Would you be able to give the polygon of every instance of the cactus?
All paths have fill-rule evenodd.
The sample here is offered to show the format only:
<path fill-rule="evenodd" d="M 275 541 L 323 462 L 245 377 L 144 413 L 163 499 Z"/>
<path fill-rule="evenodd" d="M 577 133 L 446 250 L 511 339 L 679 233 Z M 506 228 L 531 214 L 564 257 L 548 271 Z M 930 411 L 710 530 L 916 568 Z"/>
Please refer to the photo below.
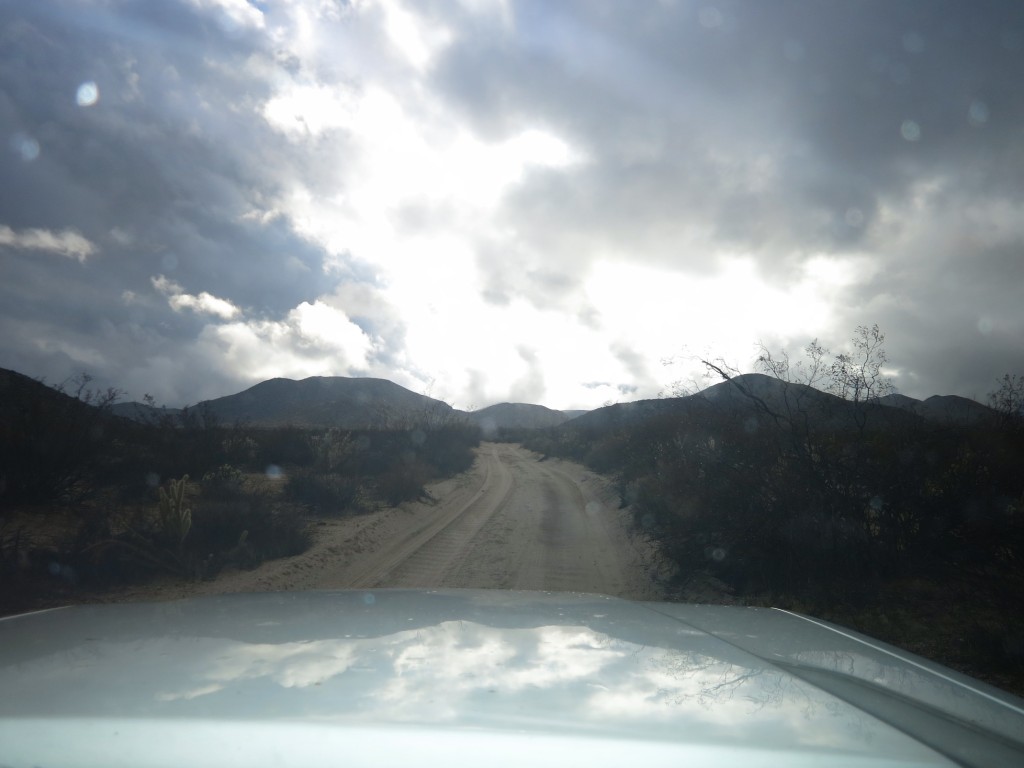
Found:
<path fill-rule="evenodd" d="M 337 429 L 331 429 L 322 434 L 308 438 L 308 442 L 314 457 L 314 467 L 318 472 L 327 473 L 339 471 L 355 449 L 355 444 L 350 434 Z"/>
<path fill-rule="evenodd" d="M 159 488 L 159 510 L 163 533 L 169 538 L 173 540 L 180 546 L 190 530 L 192 518 L 190 509 L 184 507 L 184 492 L 189 475 L 185 475 L 179 480 L 170 480 L 170 493 L 166 492 L 163 488 Z"/>

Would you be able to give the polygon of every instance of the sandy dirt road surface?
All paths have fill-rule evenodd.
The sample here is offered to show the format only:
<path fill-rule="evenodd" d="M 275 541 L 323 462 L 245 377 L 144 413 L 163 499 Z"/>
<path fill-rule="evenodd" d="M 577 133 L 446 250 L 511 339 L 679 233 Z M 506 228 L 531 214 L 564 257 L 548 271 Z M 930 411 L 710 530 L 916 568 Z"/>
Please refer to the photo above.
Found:
<path fill-rule="evenodd" d="M 541 457 L 515 444 L 485 443 L 480 446 L 474 466 L 463 474 L 428 486 L 429 499 L 363 515 L 318 521 L 311 548 L 298 556 L 266 562 L 253 571 L 229 571 L 210 582 L 165 584 L 125 590 L 122 599 L 166 599 L 211 593 L 323 589 L 410 587 L 484 588 L 593 592 L 634 599 L 658 600 L 663 595 L 657 584 L 658 560 L 655 547 L 642 536 L 630 531 L 628 512 L 619 508 L 618 498 L 609 480 L 574 463 Z"/>

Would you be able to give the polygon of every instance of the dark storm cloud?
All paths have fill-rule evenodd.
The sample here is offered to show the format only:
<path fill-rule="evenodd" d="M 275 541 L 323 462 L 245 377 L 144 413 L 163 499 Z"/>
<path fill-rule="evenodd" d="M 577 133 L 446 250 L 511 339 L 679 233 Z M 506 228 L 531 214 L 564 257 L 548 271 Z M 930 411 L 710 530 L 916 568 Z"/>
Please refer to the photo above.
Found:
<path fill-rule="evenodd" d="M 97 247 L 83 265 L 35 252 L 5 248 L 0 303 L 9 323 L 17 322 L 24 334 L 8 334 L 2 342 L 0 365 L 15 365 L 41 353 L 38 364 L 23 369 L 59 378 L 73 373 L 66 349 L 101 350 L 92 363 L 98 373 L 141 366 L 147 358 L 174 357 L 172 346 L 195 339 L 203 317 L 171 310 L 150 284 L 153 276 L 166 275 L 188 293 L 210 292 L 259 317 L 275 318 L 324 291 L 323 251 L 297 235 L 283 217 L 260 223 L 256 215 L 281 193 L 283 178 L 316 165 L 257 118 L 256 111 L 269 94 L 267 83 L 246 72 L 255 61 L 272 72 L 275 57 L 260 38 L 215 13 L 205 16 L 186 4 L 164 2 L 103 4 L 49 2 L 0 5 L 0 175 L 0 223 L 19 233 L 30 227 L 50 231 L 74 230 Z M 95 105 L 80 106 L 75 100 L 78 87 L 92 81 L 99 92 Z"/>
<path fill-rule="evenodd" d="M 894 238 L 895 257 L 885 261 L 882 269 L 857 289 L 847 306 L 839 308 L 838 316 L 846 328 L 875 321 L 889 332 L 890 361 L 901 374 L 896 383 L 907 394 L 923 398 L 936 393 L 955 393 L 984 398 L 1003 373 L 1024 369 L 1024 316 L 1021 311 L 1020 289 L 1024 282 L 1024 210 L 1019 203 L 978 208 L 958 195 L 950 199 L 932 201 L 934 216 L 927 223 L 927 231 L 906 233 L 907 248 Z"/>
<path fill-rule="evenodd" d="M 908 394 L 979 393 L 1006 370 L 1024 370 L 1024 321 L 1018 295 L 1024 280 L 1024 189 L 1024 11 L 1020 3 L 938 0 L 621 2 L 513 2 L 507 17 L 446 2 L 409 3 L 412 16 L 432 16 L 452 37 L 424 71 L 408 68 L 389 35 L 387 10 L 363 5 L 348 23 L 318 25 L 306 50 L 289 51 L 290 6 L 259 6 L 277 17 L 264 29 L 249 28 L 215 5 L 169 2 L 29 2 L 0 4 L 0 175 L 0 364 L 57 381 L 81 370 L 126 372 L 110 384 L 163 390 L 194 402 L 197 369 L 210 396 L 235 389 L 245 372 L 215 364 L 209 305 L 285 330 L 291 310 L 318 298 L 353 319 L 373 342 L 368 364 L 428 377 L 429 362 L 409 359 L 402 316 L 376 281 L 379 264 L 331 255 L 295 232 L 289 200 L 297 188 L 313 202 L 361 199 L 360 139 L 324 116 L 329 128 L 269 124 L 260 112 L 281 84 L 378 88 L 396 99 L 412 126 L 439 124 L 496 146 L 532 128 L 563 138 L 579 161 L 564 168 L 529 165 L 474 237 L 483 297 L 498 306 L 524 301 L 536 309 L 570 314 L 605 340 L 634 383 L 653 392 L 652 353 L 624 343 L 587 296 L 588 270 L 597 259 L 627 260 L 677 272 L 714 273 L 721 255 L 749 255 L 761 277 L 785 288 L 801 277 L 810 257 L 858 258 L 863 270 L 837 297 L 821 339 L 838 349 L 855 325 L 878 322 L 888 334 L 891 359 Z M 426 236 L 462 215 L 457 202 L 425 195 L 391 212 L 396 237 Z M 519 348 L 527 372 L 515 386 L 518 399 L 540 398 L 546 388 L 537 352 Z M 82 83 L 96 83 L 98 102 L 80 106 L 75 96 Z M 322 350 L 303 336 L 289 353 L 314 358 Z M 68 251 L 61 237 L 80 237 L 88 253 Z M 470 370 L 470 394 L 489 387 Z M 259 345 L 237 352 L 246 362 L 259 358 Z"/>
<path fill-rule="evenodd" d="M 1017 3 L 887 2 L 870 3 L 752 2 L 636 6 L 632 3 L 559 5 L 516 3 L 515 45 L 504 28 L 475 29 L 450 50 L 437 72 L 440 85 L 485 131 L 509 128 L 522 120 L 547 123 L 589 153 L 592 162 L 575 176 L 558 173 L 533 176 L 515 198 L 511 220 L 550 245 L 612 242 L 641 259 L 670 260 L 696 270 L 708 266 L 703 254 L 675 253 L 667 244 L 686 231 L 706 227 L 714 238 L 757 249 L 767 268 L 789 259 L 789 250 L 842 249 L 859 244 L 885 199 L 902 197 L 922 175 L 965 172 L 964 193 L 1018 193 L 1020 186 L 1019 128 L 1024 104 L 1014 95 L 1022 64 L 1020 7 Z"/>
<path fill-rule="evenodd" d="M 512 131 L 523 125 L 549 126 L 589 158 L 580 168 L 531 174 L 507 201 L 506 223 L 550 259 L 551 268 L 577 274 L 610 247 L 633 259 L 698 272 L 716 268 L 716 249 L 753 256 L 762 275 L 783 285 L 796 279 L 807 257 L 864 253 L 877 262 L 878 274 L 849 293 L 847 305 L 835 308 L 837 327 L 821 330 L 840 344 L 856 323 L 888 323 L 890 341 L 908 352 L 897 364 L 907 373 L 899 383 L 926 395 L 936 391 L 975 391 L 1002 368 L 1024 368 L 1019 294 L 1024 250 L 1019 231 L 1002 223 L 1003 238 L 957 245 L 928 237 L 927 230 L 970 206 L 995 207 L 1021 199 L 1024 188 L 1024 102 L 1018 95 L 1024 72 L 1024 7 L 1014 0 L 975 3 L 876 0 L 850 3 L 747 2 L 558 4 L 517 2 L 514 26 L 477 25 L 448 51 L 436 71 L 437 85 L 485 134 Z M 482 260 L 509 301 L 508 264 Z M 917 236 L 899 237 L 900 217 L 916 219 Z M 543 290 L 522 282 L 514 288 L 543 302 Z M 929 322 L 901 324 L 908 312 Z M 963 217 L 966 230 L 981 226 Z"/>

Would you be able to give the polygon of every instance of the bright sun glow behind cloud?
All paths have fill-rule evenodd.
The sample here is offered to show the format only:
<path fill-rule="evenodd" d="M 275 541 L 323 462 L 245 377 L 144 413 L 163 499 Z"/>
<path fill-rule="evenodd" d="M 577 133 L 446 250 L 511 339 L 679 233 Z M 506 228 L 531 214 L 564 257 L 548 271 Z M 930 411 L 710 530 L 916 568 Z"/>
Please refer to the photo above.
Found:
<path fill-rule="evenodd" d="M 742 371 L 754 368 L 758 342 L 796 356 L 815 337 L 834 354 L 848 349 L 853 328 L 877 323 L 885 333 L 897 387 L 916 398 L 940 392 L 983 398 L 996 380 L 1021 364 L 1024 213 L 1019 145 L 1022 115 L 1012 76 L 1024 62 L 1018 3 L 1000 0 L 980 16 L 965 3 L 938 13 L 878 14 L 855 3 L 685 2 L 629 3 L 373 0 L 184 0 L 168 3 L 78 0 L 75 12 L 55 12 L 50 3 L 0 3 L 7 67 L 0 68 L 7 132 L 0 146 L 7 194 L 0 223 L 0 313 L 13 330 L 0 340 L 2 366 L 61 381 L 86 364 L 98 381 L 175 405 L 239 391 L 267 376 L 374 376 L 468 407 L 515 399 L 568 409 L 649 397 L 702 374 L 699 357 L 722 358 Z"/>
<path fill-rule="evenodd" d="M 750 360 L 754 342 L 767 334 L 772 341 L 802 341 L 829 324 L 839 294 L 871 272 L 866 258 L 828 255 L 807 259 L 785 282 L 759 273 L 755 257 L 726 251 L 699 221 L 656 247 L 700 254 L 703 267 L 696 271 L 640 258 L 623 244 L 602 246 L 601 253 L 567 254 L 523 231 L 508 214 L 508 201 L 534 179 L 585 174 L 590 165 L 606 159 L 527 112 L 484 134 L 430 83 L 432 68 L 456 38 L 453 30 L 400 0 L 364 0 L 330 14 L 331 23 L 345 17 L 351 38 L 324 38 L 320 33 L 326 9 L 297 3 L 289 6 L 288 22 L 267 27 L 279 50 L 297 54 L 286 68 L 253 68 L 272 88 L 258 115 L 298 153 L 316 157 L 316 177 L 287 176 L 281 193 L 243 216 L 265 227 L 282 218 L 325 252 L 323 295 L 304 301 L 278 320 L 254 315 L 208 292 L 191 293 L 161 275 L 152 283 L 175 311 L 189 310 L 209 322 L 200 339 L 204 352 L 254 380 L 277 375 L 378 375 L 465 407 L 481 407 L 497 401 L 523 399 L 559 407 L 594 407 L 607 401 L 654 396 L 675 379 L 694 375 L 699 356 L 721 356 L 743 365 Z M 371 282 L 373 300 L 353 310 L 338 289 L 355 276 Z M 506 5 L 469 3 L 465 10 L 508 29 L 516 23 Z M 264 17 L 244 13 L 236 2 L 213 3 L 240 24 L 259 26 Z M 391 339 L 363 329 L 376 325 L 390 326 Z M 557 231 L 559 211 L 542 213 Z M 640 232 L 635 249 L 651 244 Z M 670 357 L 678 363 L 669 371 L 661 363 Z"/>
<path fill-rule="evenodd" d="M 433 392 L 466 407 L 511 398 L 516 391 L 560 407 L 591 406 L 623 397 L 625 382 L 632 382 L 631 390 L 652 397 L 667 379 L 658 362 L 686 348 L 695 331 L 713 342 L 714 354 L 749 360 L 755 331 L 769 327 L 775 338 L 801 337 L 826 324 L 834 292 L 850 282 L 850 272 L 835 259 L 813 259 L 795 284 L 780 288 L 759 275 L 751 258 L 710 253 L 720 268 L 702 276 L 638 265 L 625 254 L 603 258 L 581 276 L 582 293 L 564 306 L 541 307 L 518 298 L 498 305 L 484 300 L 485 279 L 478 266 L 478 248 L 485 239 L 506 248 L 512 274 L 522 270 L 514 261 L 520 235 L 503 224 L 500 213 L 506 195 L 539 169 L 549 173 L 580 171 L 589 161 L 586 152 L 544 126 L 526 122 L 499 138 L 481 138 L 427 88 L 369 78 L 359 84 L 318 81 L 306 71 L 282 82 L 263 108 L 263 118 L 292 142 L 313 145 L 335 135 L 347 148 L 337 159 L 335 195 L 317 195 L 299 184 L 292 188 L 285 211 L 300 231 L 335 255 L 328 265 L 342 270 L 349 259 L 374 273 L 382 298 L 401 314 L 406 328 L 403 355 L 406 370 L 381 373 L 413 388 L 433 387 Z M 403 56 L 412 83 L 427 72 L 437 52 L 450 42 L 451 34 L 390 0 L 381 3 L 386 34 Z M 369 363 L 368 337 L 351 335 L 339 346 L 350 366 Z M 244 349 L 275 336 L 266 327 L 243 337 L 236 331 L 218 333 L 234 349 Z M 376 6 L 363 1 L 357 12 L 368 15 Z M 573 305 L 592 308 L 585 316 L 572 314 Z M 303 45 L 315 47 L 306 30 Z M 292 357 L 283 366 L 296 369 Z"/>

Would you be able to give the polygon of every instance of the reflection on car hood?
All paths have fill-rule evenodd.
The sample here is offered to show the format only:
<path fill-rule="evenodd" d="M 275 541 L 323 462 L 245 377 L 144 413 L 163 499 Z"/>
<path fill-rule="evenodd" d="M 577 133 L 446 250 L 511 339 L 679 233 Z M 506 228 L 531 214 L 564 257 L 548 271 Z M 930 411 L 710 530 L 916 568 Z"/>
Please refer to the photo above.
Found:
<path fill-rule="evenodd" d="M 489 765 L 670 763 L 693 759 L 724 765 L 873 765 L 1024 764 L 1024 711 L 1021 700 L 854 633 L 785 612 L 763 609 L 630 602 L 601 596 L 489 591 L 383 591 L 375 592 L 316 592 L 221 596 L 169 603 L 79 606 L 0 620 L 0 764 L 269 765 L 485 763 Z"/>

